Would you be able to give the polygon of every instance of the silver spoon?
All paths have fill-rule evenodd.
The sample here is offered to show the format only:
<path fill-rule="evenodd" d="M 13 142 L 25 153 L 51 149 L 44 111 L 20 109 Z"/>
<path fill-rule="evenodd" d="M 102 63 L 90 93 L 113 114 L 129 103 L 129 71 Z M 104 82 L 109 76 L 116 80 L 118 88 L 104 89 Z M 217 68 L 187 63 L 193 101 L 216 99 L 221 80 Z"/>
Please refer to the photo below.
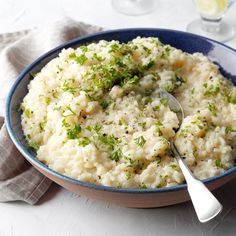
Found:
<path fill-rule="evenodd" d="M 183 160 L 177 148 L 174 143 L 174 141 L 170 141 L 170 146 L 181 169 L 187 183 L 187 188 L 199 221 L 203 223 L 207 222 L 212 219 L 216 216 L 222 211 L 223 207 L 220 203 L 205 185 L 193 175 L 191 171 L 187 166 Z M 184 113 L 182 107 L 175 97 L 168 93 L 162 90 L 158 90 L 158 97 L 168 99 L 168 103 L 171 110 L 176 110 L 179 121 L 179 127 L 181 125 L 184 117 Z"/>

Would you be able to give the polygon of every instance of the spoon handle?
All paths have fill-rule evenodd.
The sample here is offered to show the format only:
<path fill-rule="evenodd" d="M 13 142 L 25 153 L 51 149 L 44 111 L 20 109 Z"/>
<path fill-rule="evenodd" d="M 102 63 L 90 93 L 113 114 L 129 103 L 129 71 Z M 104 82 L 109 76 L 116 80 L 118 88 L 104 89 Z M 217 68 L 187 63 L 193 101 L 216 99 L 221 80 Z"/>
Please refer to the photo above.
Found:
<path fill-rule="evenodd" d="M 181 157 L 174 143 L 172 141 L 171 143 L 171 147 L 174 152 L 175 156 L 182 171 L 188 186 L 188 191 L 193 204 L 195 210 L 198 217 L 199 221 L 203 223 L 208 221 L 212 219 L 222 211 L 223 207 L 215 197 L 203 183 L 195 177 L 193 175 Z"/>

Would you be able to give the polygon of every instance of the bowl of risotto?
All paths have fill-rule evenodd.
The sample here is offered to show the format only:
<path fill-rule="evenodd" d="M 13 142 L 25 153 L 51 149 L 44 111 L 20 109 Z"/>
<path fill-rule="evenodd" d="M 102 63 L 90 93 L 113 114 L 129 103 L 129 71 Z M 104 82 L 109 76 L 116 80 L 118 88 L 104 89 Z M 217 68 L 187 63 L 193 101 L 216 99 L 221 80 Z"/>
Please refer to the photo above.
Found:
<path fill-rule="evenodd" d="M 183 32 L 160 29 L 123 29 L 103 32 L 70 41 L 46 53 L 30 65 L 22 72 L 9 93 L 6 109 L 6 122 L 8 131 L 13 142 L 26 159 L 47 177 L 69 190 L 96 199 L 128 207 L 147 208 L 171 205 L 189 200 L 185 180 L 170 148 L 170 140 L 175 138 L 175 143 L 188 166 L 196 177 L 200 179 L 212 190 L 221 186 L 236 176 L 236 86 L 236 50 L 206 38 Z M 178 116 L 179 110 L 171 109 L 168 99 L 157 96 L 160 89 L 172 94 L 183 107 L 184 117 L 182 124 L 179 123 Z"/>

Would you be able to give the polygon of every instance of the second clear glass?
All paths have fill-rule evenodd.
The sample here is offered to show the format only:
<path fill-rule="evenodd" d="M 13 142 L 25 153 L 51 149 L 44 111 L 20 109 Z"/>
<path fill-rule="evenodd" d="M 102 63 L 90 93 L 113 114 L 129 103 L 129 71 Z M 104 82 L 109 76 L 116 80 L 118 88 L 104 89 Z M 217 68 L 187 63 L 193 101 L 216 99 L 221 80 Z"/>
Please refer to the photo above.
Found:
<path fill-rule="evenodd" d="M 227 41 L 233 38 L 235 34 L 235 30 L 233 26 L 226 22 L 222 20 L 229 7 L 233 4 L 234 0 L 194 0 L 194 3 L 201 17 L 201 18 L 190 23 L 187 27 L 187 31 L 193 33 L 205 36 L 214 39 L 218 41 L 223 42 Z"/>

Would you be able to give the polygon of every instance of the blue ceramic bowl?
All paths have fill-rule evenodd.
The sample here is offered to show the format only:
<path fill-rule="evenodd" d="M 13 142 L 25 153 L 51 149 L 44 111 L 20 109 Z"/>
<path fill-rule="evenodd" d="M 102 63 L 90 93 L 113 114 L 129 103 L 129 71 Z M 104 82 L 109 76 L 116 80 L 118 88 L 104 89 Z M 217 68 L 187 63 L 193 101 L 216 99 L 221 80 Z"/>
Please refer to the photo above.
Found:
<path fill-rule="evenodd" d="M 163 43 L 168 44 L 189 53 L 200 52 L 207 56 L 210 60 L 219 65 L 222 74 L 236 83 L 236 51 L 233 49 L 215 41 L 195 35 L 179 31 L 160 29 L 146 29 L 124 29 L 102 32 L 88 36 L 75 39 L 60 46 L 46 53 L 24 69 L 11 89 L 7 98 L 6 113 L 6 123 L 9 134 L 15 145 L 27 160 L 46 176 L 62 186 L 74 192 L 98 199 L 125 206 L 143 208 L 156 207 L 170 205 L 189 200 L 187 192 L 186 184 L 182 184 L 177 186 L 164 188 L 146 189 L 134 189 L 116 188 L 96 185 L 73 179 L 56 172 L 49 168 L 38 160 L 35 153 L 27 147 L 22 131 L 20 114 L 18 110 L 20 103 L 27 92 L 27 86 L 30 80 L 30 72 L 36 73 L 51 60 L 56 57 L 63 48 L 73 47 L 98 41 L 103 39 L 108 40 L 118 40 L 121 42 L 126 42 L 138 36 L 147 37 L 158 37 Z M 205 183 L 211 190 L 221 186 L 231 179 L 236 177 L 236 167 L 233 167 L 219 176 L 214 177 L 204 180 Z"/>

